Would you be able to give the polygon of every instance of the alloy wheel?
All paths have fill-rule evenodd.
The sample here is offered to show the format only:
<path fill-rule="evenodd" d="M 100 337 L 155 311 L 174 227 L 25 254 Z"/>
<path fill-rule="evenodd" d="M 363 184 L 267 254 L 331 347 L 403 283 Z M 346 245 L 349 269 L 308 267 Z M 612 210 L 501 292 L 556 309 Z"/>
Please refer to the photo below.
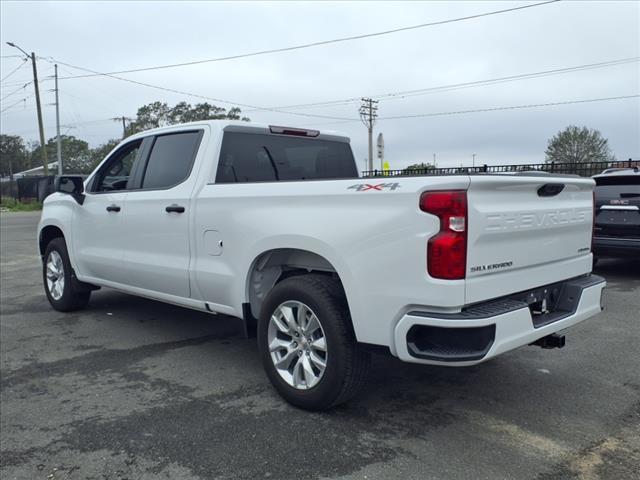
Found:
<path fill-rule="evenodd" d="M 48 290 L 51 296 L 55 300 L 60 300 L 64 293 L 65 280 L 64 273 L 64 267 L 62 258 L 56 250 L 52 250 L 49 254 L 46 264 L 46 281 Z"/>
<path fill-rule="evenodd" d="M 277 371 L 287 384 L 297 389 L 304 390 L 312 388 L 319 382 L 325 371 L 327 363 L 327 356 L 326 339 L 321 323 L 311 308 L 299 301 L 286 301 L 277 307 L 270 318 L 267 335 L 271 360 Z"/>

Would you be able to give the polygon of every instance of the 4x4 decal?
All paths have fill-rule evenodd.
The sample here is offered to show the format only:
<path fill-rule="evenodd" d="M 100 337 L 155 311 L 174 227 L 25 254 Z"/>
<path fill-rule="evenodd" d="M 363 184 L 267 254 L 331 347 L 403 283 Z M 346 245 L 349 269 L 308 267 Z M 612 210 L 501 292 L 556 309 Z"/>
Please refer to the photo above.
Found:
<path fill-rule="evenodd" d="M 400 187 L 400 183 L 379 183 L 377 184 L 355 184 L 347 188 L 349 189 L 353 189 L 359 192 L 371 190 L 376 191 L 382 191 L 385 189 L 394 190 Z"/>

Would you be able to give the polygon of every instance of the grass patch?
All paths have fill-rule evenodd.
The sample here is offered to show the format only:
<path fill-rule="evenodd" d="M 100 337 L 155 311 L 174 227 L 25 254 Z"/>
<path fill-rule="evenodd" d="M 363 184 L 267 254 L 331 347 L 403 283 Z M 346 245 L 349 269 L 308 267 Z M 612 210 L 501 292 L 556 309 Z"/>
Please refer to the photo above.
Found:
<path fill-rule="evenodd" d="M 42 209 L 42 203 L 37 201 L 25 202 L 21 202 L 9 197 L 3 197 L 0 201 L 0 208 L 4 211 L 15 212 L 19 212 L 38 211 Z"/>

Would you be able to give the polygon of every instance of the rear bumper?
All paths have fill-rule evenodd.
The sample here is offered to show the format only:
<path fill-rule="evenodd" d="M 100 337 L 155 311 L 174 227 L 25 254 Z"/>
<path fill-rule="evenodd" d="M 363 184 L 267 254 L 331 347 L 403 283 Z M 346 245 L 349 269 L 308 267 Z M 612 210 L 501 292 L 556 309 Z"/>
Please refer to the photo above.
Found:
<path fill-rule="evenodd" d="M 562 297 L 555 312 L 534 317 L 528 305 L 520 298 L 509 297 L 471 307 L 458 314 L 441 314 L 413 311 L 403 316 L 397 324 L 394 331 L 395 349 L 400 360 L 416 363 L 456 366 L 466 366 L 480 363 L 510 350 L 529 344 L 541 338 L 572 326 L 601 312 L 601 295 L 606 283 L 604 279 L 595 275 L 589 275 L 562 283 Z"/>
<path fill-rule="evenodd" d="M 630 238 L 599 237 L 595 236 L 593 240 L 593 246 L 592 251 L 594 255 L 601 256 L 624 257 L 628 255 L 640 256 L 640 239 Z"/>

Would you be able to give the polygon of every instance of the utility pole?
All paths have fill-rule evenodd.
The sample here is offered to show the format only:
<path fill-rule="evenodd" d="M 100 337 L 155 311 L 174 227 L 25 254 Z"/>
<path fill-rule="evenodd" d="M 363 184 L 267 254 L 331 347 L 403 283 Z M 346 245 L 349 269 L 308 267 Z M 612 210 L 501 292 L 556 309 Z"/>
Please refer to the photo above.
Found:
<path fill-rule="evenodd" d="M 377 108 L 378 101 L 370 98 L 361 98 L 361 105 L 359 111 L 361 119 L 368 131 L 368 169 L 373 171 L 373 138 L 372 140 L 373 128 L 377 114 Z"/>
<path fill-rule="evenodd" d="M 31 59 L 32 65 L 34 82 L 36 103 L 38 122 L 41 149 L 41 153 L 43 164 L 43 173 L 46 177 L 48 174 L 48 166 L 47 155 L 45 145 L 45 139 L 42 115 L 37 74 L 36 59 L 35 52 L 30 55 L 17 45 L 11 42 L 6 42 L 10 46 L 16 48 L 22 52 L 26 57 Z"/>
<path fill-rule="evenodd" d="M 37 113 L 41 150 L 41 154 L 43 165 L 43 175 L 48 177 L 48 164 L 46 148 L 42 114 L 37 73 L 36 60 L 35 53 L 31 52 L 31 57 L 33 72 Z"/>
<path fill-rule="evenodd" d="M 124 116 L 120 116 L 122 117 L 117 117 L 110 119 L 117 122 L 122 122 L 123 133 L 122 134 L 122 139 L 126 138 L 127 134 L 127 128 L 126 121 L 131 121 L 132 119 L 128 117 Z"/>
<path fill-rule="evenodd" d="M 58 174 L 60 177 L 63 173 L 61 146 L 60 124 L 59 107 L 59 101 L 58 78 L 58 68 L 57 64 L 54 65 L 55 85 L 55 98 L 56 114 L 57 150 L 57 168 Z"/>

